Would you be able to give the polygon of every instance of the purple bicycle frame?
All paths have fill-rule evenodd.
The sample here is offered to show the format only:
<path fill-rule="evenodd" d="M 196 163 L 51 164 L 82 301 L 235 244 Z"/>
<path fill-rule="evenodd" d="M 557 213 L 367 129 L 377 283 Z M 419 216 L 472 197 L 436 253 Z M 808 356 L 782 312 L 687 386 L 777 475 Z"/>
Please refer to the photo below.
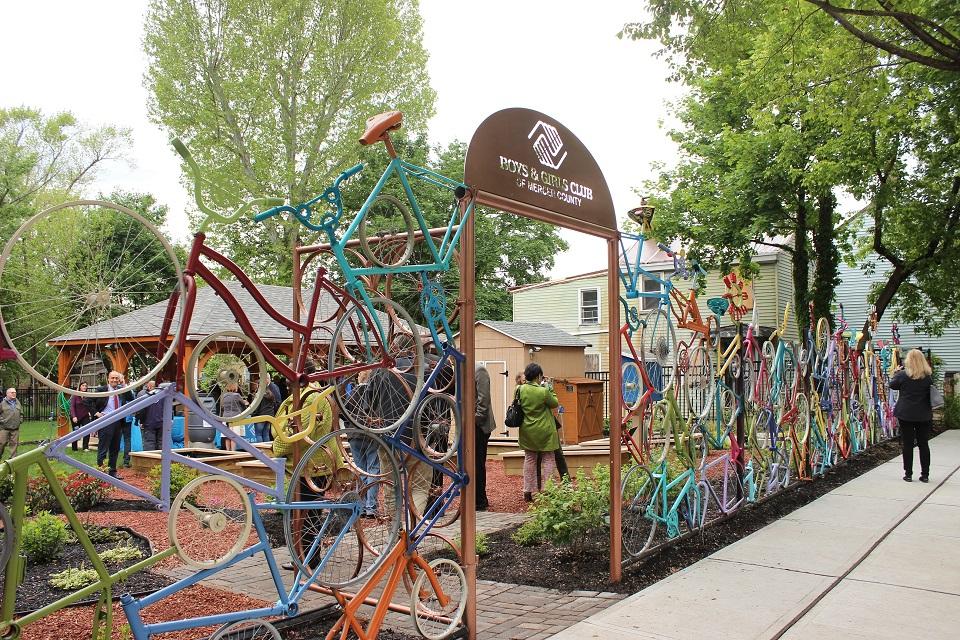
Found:
<path fill-rule="evenodd" d="M 271 458 L 243 438 L 171 384 L 161 388 L 157 392 L 141 397 L 67 435 L 55 440 L 48 445 L 45 454 L 48 459 L 54 459 L 73 467 L 121 490 L 152 503 L 161 511 L 168 511 L 171 499 L 169 492 L 171 463 L 176 462 L 205 473 L 229 477 L 249 489 L 267 494 L 280 501 L 284 500 L 285 458 Z M 123 420 L 147 407 L 161 402 L 164 403 L 163 416 L 161 462 L 161 494 L 159 498 L 133 485 L 69 456 L 65 450 L 70 444 L 96 432 L 107 425 Z M 275 487 L 270 487 L 180 454 L 173 450 L 171 434 L 174 401 L 184 405 L 191 411 L 195 412 L 216 429 L 221 435 L 234 443 L 236 447 L 245 451 L 273 471 L 276 477 Z"/>

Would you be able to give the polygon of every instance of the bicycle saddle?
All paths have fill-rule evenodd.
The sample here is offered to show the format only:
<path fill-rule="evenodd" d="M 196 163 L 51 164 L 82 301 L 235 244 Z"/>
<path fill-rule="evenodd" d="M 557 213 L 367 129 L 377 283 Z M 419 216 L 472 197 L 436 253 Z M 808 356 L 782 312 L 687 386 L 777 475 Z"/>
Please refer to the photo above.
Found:
<path fill-rule="evenodd" d="M 403 116 L 401 111 L 390 111 L 373 116 L 368 119 L 366 125 L 366 129 L 359 141 L 361 145 L 370 145 L 379 141 L 384 138 L 385 134 L 392 130 L 401 128 Z"/>

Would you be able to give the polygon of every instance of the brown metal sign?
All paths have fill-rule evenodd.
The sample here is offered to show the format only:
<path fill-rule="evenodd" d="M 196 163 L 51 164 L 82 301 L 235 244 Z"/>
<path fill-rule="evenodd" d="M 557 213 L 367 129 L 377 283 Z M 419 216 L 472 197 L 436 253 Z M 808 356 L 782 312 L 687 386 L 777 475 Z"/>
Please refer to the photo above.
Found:
<path fill-rule="evenodd" d="M 547 115 L 525 108 L 510 108 L 492 114 L 478 127 L 471 140 L 466 157 L 465 182 L 479 193 L 478 202 L 597 235 L 608 236 L 617 232 L 616 216 L 607 184 L 595 160 L 580 140 L 563 125 Z"/>

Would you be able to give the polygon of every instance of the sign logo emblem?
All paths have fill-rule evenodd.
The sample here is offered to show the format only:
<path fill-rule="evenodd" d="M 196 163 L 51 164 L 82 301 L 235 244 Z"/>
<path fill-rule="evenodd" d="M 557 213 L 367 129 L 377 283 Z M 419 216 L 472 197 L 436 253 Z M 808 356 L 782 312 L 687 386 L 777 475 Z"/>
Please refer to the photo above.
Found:
<path fill-rule="evenodd" d="M 533 143 L 533 148 L 540 162 L 544 165 L 553 169 L 559 169 L 568 154 L 563 148 L 564 144 L 560 137 L 558 130 L 553 126 L 542 121 L 538 121 L 528 135 L 528 139 L 533 139 L 535 134 L 538 134 Z"/>

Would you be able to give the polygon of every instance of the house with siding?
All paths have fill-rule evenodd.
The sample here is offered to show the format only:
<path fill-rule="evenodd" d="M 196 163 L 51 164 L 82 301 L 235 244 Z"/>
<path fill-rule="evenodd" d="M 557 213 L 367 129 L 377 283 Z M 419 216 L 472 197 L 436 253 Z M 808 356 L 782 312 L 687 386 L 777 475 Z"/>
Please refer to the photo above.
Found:
<path fill-rule="evenodd" d="M 841 264 L 840 271 L 841 282 L 836 289 L 836 300 L 842 302 L 845 319 L 857 330 L 860 329 L 871 308 L 867 297 L 872 286 L 877 283 L 886 282 L 892 269 L 888 262 L 877 254 L 872 253 L 854 265 Z M 890 331 L 892 323 L 898 322 L 902 346 L 906 348 L 920 348 L 931 351 L 943 359 L 943 372 L 960 372 L 960 325 L 947 327 L 942 336 L 933 336 L 919 330 L 917 326 L 900 323 L 896 317 L 892 308 L 888 308 L 878 327 L 876 338 L 889 341 L 891 337 Z"/>
<path fill-rule="evenodd" d="M 514 322 L 546 322 L 589 343 L 584 353 L 586 371 L 609 371 L 608 338 L 608 295 L 606 271 L 601 270 L 550 281 L 511 288 Z M 780 322 L 787 304 L 793 304 L 792 263 L 790 254 L 774 247 L 759 246 L 753 259 L 759 268 L 759 273 L 752 283 L 752 292 L 762 326 L 772 328 Z M 626 251 L 629 256 L 640 249 L 642 269 L 664 280 L 674 271 L 674 260 L 649 239 L 642 245 L 628 246 Z M 709 298 L 722 296 L 726 290 L 722 280 L 723 274 L 715 271 L 708 273 L 705 290 L 697 296 L 702 316 L 706 318 L 710 312 L 706 303 Z M 658 305 L 655 298 L 631 300 L 631 305 L 639 305 L 641 316 Z M 660 284 L 655 280 L 642 277 L 637 289 L 650 292 L 660 290 Z M 692 282 L 674 280 L 674 287 L 686 294 Z M 789 320 L 788 335 L 797 335 L 792 312 Z M 721 328 L 732 324 L 728 316 L 721 318 Z M 625 292 L 621 282 L 618 295 L 624 298 Z M 624 320 L 621 307 L 621 325 Z"/>

